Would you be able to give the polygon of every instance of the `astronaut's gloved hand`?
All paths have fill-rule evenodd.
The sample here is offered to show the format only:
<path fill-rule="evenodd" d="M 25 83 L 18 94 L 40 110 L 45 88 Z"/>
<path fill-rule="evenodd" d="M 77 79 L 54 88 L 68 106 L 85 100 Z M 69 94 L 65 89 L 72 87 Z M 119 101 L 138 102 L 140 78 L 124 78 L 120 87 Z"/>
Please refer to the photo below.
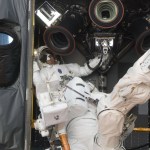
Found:
<path fill-rule="evenodd" d="M 88 65 L 89 69 L 94 70 L 96 69 L 101 65 L 102 61 L 102 57 L 101 56 L 97 56 L 93 59 L 90 59 L 88 63 L 87 62 L 87 67 Z"/>

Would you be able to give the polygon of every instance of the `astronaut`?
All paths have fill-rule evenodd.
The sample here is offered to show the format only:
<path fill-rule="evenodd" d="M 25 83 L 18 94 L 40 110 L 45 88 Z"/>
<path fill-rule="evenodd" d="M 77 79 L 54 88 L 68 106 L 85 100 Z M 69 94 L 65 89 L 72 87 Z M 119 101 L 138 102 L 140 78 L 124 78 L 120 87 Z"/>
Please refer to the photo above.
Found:
<path fill-rule="evenodd" d="M 49 127 L 53 125 L 57 125 L 57 129 L 59 133 L 59 135 L 66 135 L 64 125 L 68 118 L 68 105 L 66 102 L 64 95 L 65 86 L 73 77 L 77 76 L 81 77 L 82 76 L 86 76 L 92 73 L 94 71 L 90 69 L 92 68 L 96 68 L 100 61 L 101 62 L 99 57 L 95 57 L 95 58 L 90 60 L 88 65 L 86 64 L 83 66 L 79 66 L 79 65 L 75 63 L 67 64 L 59 64 L 58 60 L 55 55 L 49 53 L 49 49 L 45 46 L 42 46 L 37 49 L 37 53 L 35 57 L 35 59 L 33 63 L 33 82 L 36 88 L 36 92 L 37 102 L 39 106 L 41 112 L 41 116 L 34 122 L 35 129 L 39 130 L 39 131 L 43 137 L 49 135 Z M 78 114 L 82 114 L 82 107 L 81 107 L 79 108 L 78 109 Z M 92 85 L 91 83 L 91 88 L 93 88 Z M 79 103 L 82 102 L 80 99 Z M 75 106 L 74 109 L 76 109 Z M 73 112 L 73 107 L 72 110 Z"/>
<path fill-rule="evenodd" d="M 88 90 L 82 90 L 77 88 L 76 85 L 80 79 L 74 79 L 67 84 L 67 88 L 64 94 L 67 100 L 71 101 L 69 93 L 72 92 L 72 94 L 76 95 L 76 100 L 78 96 L 78 98 L 83 99 L 83 102 L 87 103 L 87 101 L 93 103 L 93 104 L 98 102 L 97 107 L 96 113 L 95 115 L 91 108 L 90 110 L 88 105 L 84 105 L 88 107 L 82 116 L 72 118 L 72 120 L 68 122 L 66 128 L 70 145 L 72 150 L 126 150 L 123 146 L 123 141 L 126 137 L 132 130 L 134 126 L 134 122 L 136 117 L 132 116 L 131 117 L 127 117 L 128 112 L 136 105 L 145 103 L 146 101 L 150 99 L 150 50 L 148 50 L 143 56 L 138 59 L 135 63 L 119 81 L 115 86 L 113 90 L 110 94 L 102 93 L 97 91 L 91 92 L 87 92 Z M 88 89 L 86 83 L 79 81 Z M 84 95 L 85 91 L 88 95 Z"/>

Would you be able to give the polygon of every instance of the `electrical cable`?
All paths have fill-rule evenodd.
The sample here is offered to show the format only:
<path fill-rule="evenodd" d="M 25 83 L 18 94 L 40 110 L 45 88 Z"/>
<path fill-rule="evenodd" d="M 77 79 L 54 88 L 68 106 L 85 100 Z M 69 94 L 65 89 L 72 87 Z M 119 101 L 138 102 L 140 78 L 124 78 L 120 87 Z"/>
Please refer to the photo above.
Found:
<path fill-rule="evenodd" d="M 98 64 L 93 68 L 89 65 L 89 60 L 87 63 L 88 68 L 91 70 L 95 70 L 99 68 L 101 63 L 102 63 L 103 58 L 103 54 L 101 53 L 100 57 L 99 55 L 100 58 L 98 59 L 100 59 Z"/>

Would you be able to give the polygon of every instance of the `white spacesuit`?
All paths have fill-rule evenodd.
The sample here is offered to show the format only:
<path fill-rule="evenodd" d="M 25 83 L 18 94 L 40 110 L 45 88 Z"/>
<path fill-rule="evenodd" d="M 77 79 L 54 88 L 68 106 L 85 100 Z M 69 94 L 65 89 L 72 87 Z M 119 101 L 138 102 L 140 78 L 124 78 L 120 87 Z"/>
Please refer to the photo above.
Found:
<path fill-rule="evenodd" d="M 77 64 L 51 65 L 44 67 L 40 70 L 36 62 L 34 62 L 34 70 L 33 77 L 36 88 L 37 97 L 40 108 L 43 117 L 38 120 L 40 123 L 35 124 L 35 127 L 41 132 L 46 131 L 50 125 L 55 124 L 61 124 L 64 120 L 66 123 L 66 129 L 71 150 L 124 150 L 122 143 L 126 135 L 126 130 L 129 129 L 125 127 L 126 121 L 126 115 L 135 105 L 145 103 L 150 97 L 150 50 L 148 50 L 128 71 L 120 80 L 114 88 L 110 94 L 101 93 L 96 90 L 90 91 L 93 89 L 92 85 L 88 84 L 81 79 L 74 76 L 84 76 L 89 74 L 92 72 L 87 66 L 81 67 Z M 99 59 L 95 58 L 90 64 L 93 68 L 99 63 Z M 55 103 L 58 109 L 53 110 Z M 66 132 L 60 128 L 59 130 L 61 133 Z M 55 115 L 55 111 L 60 114 L 57 116 Z M 129 124 L 134 122 L 134 118 Z M 73 77 L 76 77 L 71 80 L 69 80 Z M 61 128 L 64 129 L 64 124 Z M 47 135 L 44 132 L 43 135 Z"/>
<path fill-rule="evenodd" d="M 65 92 L 65 98 L 71 101 L 71 96 L 68 94 L 72 91 L 76 96 L 72 97 L 73 98 L 82 97 L 84 102 L 90 101 L 93 102 L 93 100 L 98 100 L 97 110 L 96 115 L 94 113 L 87 104 L 87 110 L 84 115 L 78 117 L 72 118 L 72 120 L 68 122 L 67 127 L 66 126 L 69 142 L 72 150 L 123 150 L 125 149 L 122 144 L 123 140 L 126 138 L 126 134 L 131 132 L 133 128 L 134 121 L 134 117 L 129 119 L 129 123 L 126 118 L 127 113 L 135 106 L 138 104 L 142 104 L 146 102 L 146 101 L 150 99 L 150 50 L 148 50 L 141 58 L 137 60 L 137 61 L 119 81 L 116 85 L 113 90 L 110 94 L 101 93 L 96 91 L 87 94 L 87 96 L 83 95 L 84 90 L 78 90 L 76 86 L 76 82 L 80 79 L 74 79 L 67 84 L 67 89 Z M 72 89 L 71 87 L 72 84 Z"/>
<path fill-rule="evenodd" d="M 37 119 L 34 125 L 35 125 L 35 129 L 39 130 L 42 136 L 48 136 L 49 133 L 48 130 L 51 125 L 55 125 L 58 124 L 58 129 L 61 135 L 65 132 L 63 128 L 63 123 L 67 121 L 68 119 L 68 105 L 63 94 L 65 89 L 65 86 L 73 77 L 78 76 L 86 76 L 92 73 L 94 71 L 90 69 L 89 68 L 87 64 L 86 64 L 82 67 L 75 63 L 69 64 L 47 64 L 47 62 L 43 63 L 42 64 L 40 60 L 39 55 L 36 56 L 38 56 L 33 63 L 33 82 L 36 88 L 36 92 L 37 102 L 39 106 L 41 113 L 41 118 Z M 46 61 L 51 61 L 54 56 L 50 54 L 47 53 L 48 48 L 45 46 L 43 46 L 39 48 L 38 47 L 37 52 L 39 54 L 45 51 Z M 101 58 L 97 57 L 93 58 L 95 59 L 90 60 L 89 65 L 92 68 L 96 67 L 99 63 Z M 78 109 L 78 114 L 82 113 L 82 106 L 81 109 Z"/>

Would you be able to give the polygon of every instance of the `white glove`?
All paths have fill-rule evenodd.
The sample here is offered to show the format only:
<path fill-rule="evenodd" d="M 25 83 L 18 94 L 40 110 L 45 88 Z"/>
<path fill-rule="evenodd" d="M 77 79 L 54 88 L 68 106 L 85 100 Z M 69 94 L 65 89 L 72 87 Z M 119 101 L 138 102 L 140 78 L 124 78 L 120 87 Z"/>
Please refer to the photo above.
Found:
<path fill-rule="evenodd" d="M 101 61 L 101 57 L 100 56 L 96 56 L 94 59 L 90 59 L 89 62 L 89 67 L 93 69 L 99 65 L 100 67 Z"/>

